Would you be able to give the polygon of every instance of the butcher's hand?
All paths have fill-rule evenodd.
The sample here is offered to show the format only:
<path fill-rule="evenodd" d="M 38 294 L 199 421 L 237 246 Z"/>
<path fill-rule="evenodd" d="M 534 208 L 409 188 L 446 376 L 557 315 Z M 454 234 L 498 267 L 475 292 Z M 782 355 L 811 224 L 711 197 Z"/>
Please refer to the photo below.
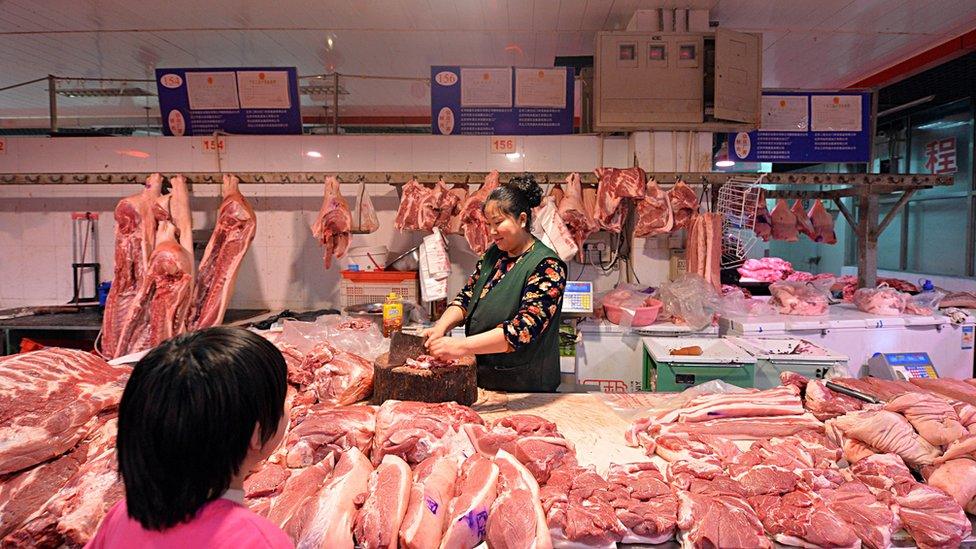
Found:
<path fill-rule="evenodd" d="M 444 328 L 435 325 L 429 328 L 422 330 L 420 335 L 425 339 L 425 346 L 429 349 L 432 342 L 445 336 L 445 332 Z"/>
<path fill-rule="evenodd" d="M 428 349 L 431 355 L 439 359 L 447 361 L 452 360 L 456 360 L 471 354 L 466 345 L 466 338 L 444 337 L 439 337 L 438 339 L 428 342 Z"/>

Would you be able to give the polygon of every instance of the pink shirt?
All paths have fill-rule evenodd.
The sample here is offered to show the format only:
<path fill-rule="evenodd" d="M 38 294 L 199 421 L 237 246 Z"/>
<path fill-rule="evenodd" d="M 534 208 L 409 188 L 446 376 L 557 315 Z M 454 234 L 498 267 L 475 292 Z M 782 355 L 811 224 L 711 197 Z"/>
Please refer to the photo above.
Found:
<path fill-rule="evenodd" d="M 232 548 L 237 549 L 256 548 L 291 549 L 295 546 L 288 537 L 274 524 L 230 499 L 220 498 L 206 504 L 192 521 L 183 523 L 161 532 L 144 529 L 138 522 L 128 516 L 124 500 L 115 505 L 104 518 L 95 537 L 86 545 L 86 549 L 143 548 L 165 549 L 172 548 Z"/>

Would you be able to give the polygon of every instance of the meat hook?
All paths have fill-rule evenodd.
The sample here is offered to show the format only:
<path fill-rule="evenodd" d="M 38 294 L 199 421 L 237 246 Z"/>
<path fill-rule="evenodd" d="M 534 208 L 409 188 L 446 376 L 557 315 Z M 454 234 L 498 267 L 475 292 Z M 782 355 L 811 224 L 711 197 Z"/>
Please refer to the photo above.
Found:
<path fill-rule="evenodd" d="M 29 183 L 39 183 L 40 179 L 40 176 L 36 176 L 32 177 L 28 175 L 26 177 L 25 175 L 25 180 Z"/>
<path fill-rule="evenodd" d="M 104 176 L 100 175 L 96 176 L 97 181 L 104 183 L 108 183 L 112 181 L 112 179 L 111 175 Z"/>
<path fill-rule="evenodd" d="M 62 175 L 59 175 L 55 176 L 51 176 L 49 180 L 53 183 L 58 183 L 58 184 L 63 182 L 64 176 Z"/>
<path fill-rule="evenodd" d="M 15 176 L 10 175 L 12 176 L 3 176 L 2 181 L 5 183 L 12 183 L 16 180 Z"/>
<path fill-rule="evenodd" d="M 283 183 L 291 183 L 291 179 L 289 175 L 286 174 L 282 176 L 281 181 Z"/>
<path fill-rule="evenodd" d="M 130 183 L 134 183 L 138 180 L 136 176 L 122 176 L 122 180 L 125 182 Z"/>
<path fill-rule="evenodd" d="M 254 181 L 258 183 L 264 183 L 265 179 L 263 175 L 261 174 L 256 174 L 254 177 Z"/>
<path fill-rule="evenodd" d="M 88 181 L 89 177 L 88 175 L 84 175 L 80 176 L 78 175 L 74 175 L 73 178 L 74 182 L 85 183 Z"/>
<path fill-rule="evenodd" d="M 210 183 L 214 183 L 215 181 L 213 176 L 211 175 L 208 175 L 204 176 L 204 181 Z"/>

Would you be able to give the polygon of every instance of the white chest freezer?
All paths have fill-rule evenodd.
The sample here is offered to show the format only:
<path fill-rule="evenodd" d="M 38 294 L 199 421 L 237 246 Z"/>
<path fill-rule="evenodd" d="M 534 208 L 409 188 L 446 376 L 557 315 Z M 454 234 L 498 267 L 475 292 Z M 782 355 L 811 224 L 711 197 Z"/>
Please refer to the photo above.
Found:
<path fill-rule="evenodd" d="M 913 315 L 889 316 L 873 315 L 857 310 L 853 304 L 844 303 L 830 306 L 827 315 L 816 317 L 793 316 L 777 314 L 761 316 L 727 315 L 719 319 L 720 332 L 727 336 L 800 338 L 847 355 L 850 372 L 856 376 L 874 353 L 927 352 L 943 377 L 959 379 L 973 377 L 974 357 L 974 333 L 976 318 L 969 316 L 962 324 L 953 324 L 949 318 L 937 313 L 930 316 L 917 316 Z"/>
<path fill-rule="evenodd" d="M 787 371 L 796 372 L 810 379 L 822 379 L 831 371 L 839 376 L 848 377 L 852 375 L 848 368 L 848 357 L 803 339 L 790 338 L 728 337 L 727 339 L 756 358 L 755 377 L 755 387 L 759 389 L 768 389 L 780 385 L 780 373 Z M 852 372 L 856 376 L 858 372 Z"/>
<path fill-rule="evenodd" d="M 579 322 L 577 329 L 579 333 L 576 350 L 576 376 L 578 384 L 599 386 L 602 392 L 615 393 L 625 393 L 642 391 L 644 382 L 644 345 L 642 340 L 643 336 L 675 337 L 718 338 L 719 331 L 718 326 L 711 326 L 699 331 L 693 330 L 686 326 L 663 322 L 632 330 L 615 325 L 605 320 L 586 320 Z"/>

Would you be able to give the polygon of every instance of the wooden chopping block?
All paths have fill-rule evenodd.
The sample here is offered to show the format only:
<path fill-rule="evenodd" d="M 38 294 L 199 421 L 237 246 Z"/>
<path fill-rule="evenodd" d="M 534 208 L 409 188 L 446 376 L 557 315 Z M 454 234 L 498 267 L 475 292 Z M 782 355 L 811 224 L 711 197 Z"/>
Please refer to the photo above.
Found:
<path fill-rule="evenodd" d="M 396 366 L 389 366 L 389 353 L 384 353 L 378 357 L 374 363 L 374 371 L 372 404 L 381 404 L 387 400 L 409 400 L 432 403 L 455 401 L 460 404 L 469 406 L 475 403 L 478 397 L 477 382 L 477 366 L 473 356 L 462 358 L 458 367 L 442 369 L 428 369 L 414 368 L 406 365 Z"/>

